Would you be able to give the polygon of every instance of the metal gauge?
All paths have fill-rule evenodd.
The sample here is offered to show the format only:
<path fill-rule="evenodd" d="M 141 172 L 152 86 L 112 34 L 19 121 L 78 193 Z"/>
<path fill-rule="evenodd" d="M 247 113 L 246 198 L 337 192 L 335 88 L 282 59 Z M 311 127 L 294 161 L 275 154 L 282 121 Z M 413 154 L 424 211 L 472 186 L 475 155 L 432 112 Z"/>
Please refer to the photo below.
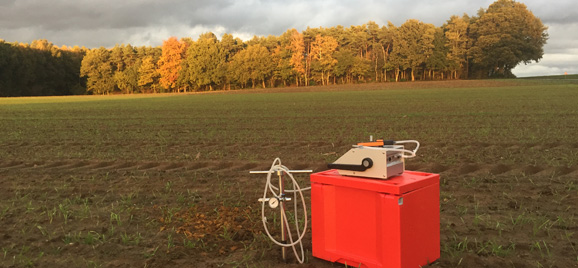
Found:
<path fill-rule="evenodd" d="M 276 198 L 270 198 L 268 202 L 269 206 L 272 208 L 277 208 L 279 204 L 279 200 Z"/>

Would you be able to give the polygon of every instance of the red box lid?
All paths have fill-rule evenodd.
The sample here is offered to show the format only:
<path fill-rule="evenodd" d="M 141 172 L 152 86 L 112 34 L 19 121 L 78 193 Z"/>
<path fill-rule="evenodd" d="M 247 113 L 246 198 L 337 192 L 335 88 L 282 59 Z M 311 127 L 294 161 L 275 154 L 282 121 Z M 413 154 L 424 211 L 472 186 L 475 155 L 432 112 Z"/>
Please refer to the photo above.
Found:
<path fill-rule="evenodd" d="M 340 175 L 336 169 L 328 170 L 311 174 L 310 179 L 311 183 L 318 183 L 345 187 L 398 195 L 404 194 L 429 185 L 439 182 L 439 174 L 411 171 L 406 170 L 403 174 L 385 180 L 360 177 L 346 176 Z"/>

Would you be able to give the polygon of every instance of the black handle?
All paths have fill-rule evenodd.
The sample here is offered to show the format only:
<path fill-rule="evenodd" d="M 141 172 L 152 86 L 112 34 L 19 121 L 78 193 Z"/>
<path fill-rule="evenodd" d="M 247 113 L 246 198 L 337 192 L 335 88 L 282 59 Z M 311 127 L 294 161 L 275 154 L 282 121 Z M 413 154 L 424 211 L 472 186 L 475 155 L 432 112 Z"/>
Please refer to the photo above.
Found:
<path fill-rule="evenodd" d="M 383 140 L 384 147 L 386 145 L 395 145 L 396 143 L 396 141 L 392 140 Z"/>
<path fill-rule="evenodd" d="M 331 163 L 327 165 L 329 169 L 336 169 L 354 171 L 364 171 L 372 167 L 373 166 L 373 162 L 371 158 L 364 158 L 361 163 L 360 165 L 350 164 L 341 164 Z"/>

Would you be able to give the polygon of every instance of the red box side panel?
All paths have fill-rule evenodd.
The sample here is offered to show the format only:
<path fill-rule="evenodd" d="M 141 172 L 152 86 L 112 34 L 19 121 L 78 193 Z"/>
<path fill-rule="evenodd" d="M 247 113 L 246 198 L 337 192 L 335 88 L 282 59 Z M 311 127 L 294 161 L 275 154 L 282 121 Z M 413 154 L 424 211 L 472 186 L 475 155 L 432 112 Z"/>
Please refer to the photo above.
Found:
<path fill-rule="evenodd" d="M 427 174 L 419 177 L 427 178 L 428 184 L 415 190 L 399 195 L 365 189 L 366 184 L 360 188 L 355 185 L 359 180 L 349 177 L 339 178 L 338 185 L 331 184 L 333 175 L 316 173 L 311 175 L 311 215 L 313 256 L 333 262 L 347 263 L 350 267 L 387 267 L 394 268 L 419 267 L 432 262 L 439 258 L 439 174 Z M 348 180 L 347 186 L 342 184 L 344 180 Z M 406 178 L 410 178 L 415 174 L 408 174 Z"/>
<path fill-rule="evenodd" d="M 312 198 L 311 203 L 313 244 L 312 248 L 314 256 L 335 262 L 346 263 L 350 266 L 358 267 L 359 263 L 373 267 L 377 265 L 376 261 L 381 253 L 378 246 L 382 243 L 376 235 L 377 230 L 381 229 L 375 216 L 380 214 L 381 206 L 375 193 L 357 189 L 312 183 Z"/>
<path fill-rule="evenodd" d="M 333 261 L 327 251 L 334 249 L 327 240 L 326 237 L 327 228 L 324 227 L 326 212 L 323 204 L 325 197 L 323 190 L 323 185 L 318 183 L 311 183 L 311 215 L 312 243 L 312 255 L 326 260 Z"/>
<path fill-rule="evenodd" d="M 439 187 L 439 183 L 434 184 L 403 195 L 403 203 L 400 218 L 401 225 L 400 232 L 402 238 L 401 242 L 401 258 L 402 262 L 400 267 L 420 267 L 439 259 L 440 255 L 440 232 Z"/>
<path fill-rule="evenodd" d="M 402 238 L 400 231 L 400 225 L 399 216 L 402 209 L 398 203 L 400 196 L 385 194 L 379 194 L 382 207 L 380 214 L 381 227 L 378 231 L 376 236 L 380 238 L 380 244 L 382 255 L 379 262 L 381 265 L 375 267 L 401 267 L 401 246 L 400 242 Z"/>

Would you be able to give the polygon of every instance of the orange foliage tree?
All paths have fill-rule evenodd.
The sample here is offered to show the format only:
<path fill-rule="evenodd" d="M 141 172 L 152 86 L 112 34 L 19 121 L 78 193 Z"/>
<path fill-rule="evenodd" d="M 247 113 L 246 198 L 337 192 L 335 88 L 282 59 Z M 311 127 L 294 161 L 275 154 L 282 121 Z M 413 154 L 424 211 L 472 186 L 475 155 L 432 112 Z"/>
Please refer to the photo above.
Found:
<path fill-rule="evenodd" d="M 177 86 L 177 82 L 181 68 L 181 61 L 183 60 L 186 48 L 186 44 L 178 40 L 174 36 L 163 42 L 162 49 L 162 54 L 159 60 L 159 73 L 161 77 L 159 81 L 162 86 L 167 89 L 173 91 L 178 90 Z"/>
<path fill-rule="evenodd" d="M 295 72 L 300 74 L 296 76 L 296 83 L 298 87 L 299 85 L 300 76 L 304 76 L 306 71 L 303 62 L 305 54 L 305 46 L 304 42 L 303 35 L 296 30 L 292 28 L 292 33 L 290 39 L 290 43 L 289 48 L 292 53 L 290 60 L 290 64 L 292 65 Z"/>

